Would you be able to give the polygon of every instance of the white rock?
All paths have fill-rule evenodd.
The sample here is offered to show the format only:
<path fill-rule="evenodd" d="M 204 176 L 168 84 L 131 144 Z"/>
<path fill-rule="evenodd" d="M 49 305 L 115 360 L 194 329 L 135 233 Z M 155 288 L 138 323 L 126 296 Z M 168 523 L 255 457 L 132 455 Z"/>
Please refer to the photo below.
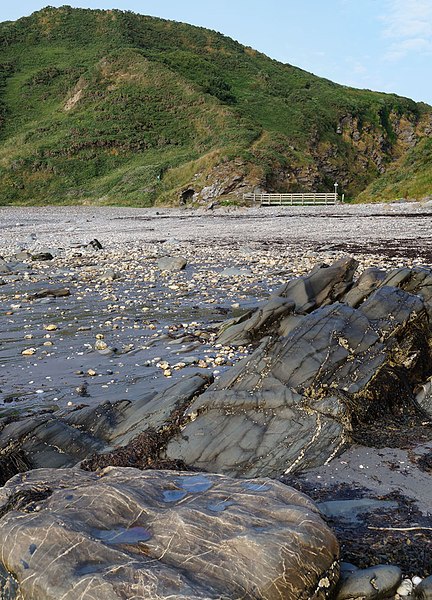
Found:
<path fill-rule="evenodd" d="M 413 582 L 409 579 L 404 579 L 395 592 L 399 595 L 404 597 L 410 595 L 413 589 Z"/>

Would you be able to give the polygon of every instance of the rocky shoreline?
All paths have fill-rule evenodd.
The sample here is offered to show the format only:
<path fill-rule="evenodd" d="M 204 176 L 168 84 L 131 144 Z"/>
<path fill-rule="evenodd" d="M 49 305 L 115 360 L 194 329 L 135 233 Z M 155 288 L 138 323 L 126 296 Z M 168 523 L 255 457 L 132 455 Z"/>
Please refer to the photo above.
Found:
<path fill-rule="evenodd" d="M 76 465 L 121 479 L 124 467 L 162 469 L 189 470 L 222 473 L 242 478 L 270 477 L 311 496 L 339 540 L 344 584 L 334 591 L 338 579 L 337 552 L 331 549 L 326 566 L 317 566 L 316 578 L 305 581 L 301 564 L 310 560 L 297 553 L 281 589 L 258 583 L 243 593 L 248 597 L 349 597 L 429 597 L 431 508 L 431 355 L 432 241 L 429 236 L 432 205 L 395 204 L 387 206 L 297 207 L 282 209 L 147 210 L 96 208 L 0 209 L 0 300 L 2 307 L 0 358 L 0 471 L 2 485 L 0 535 L 7 535 L 16 515 L 37 513 L 43 521 L 64 486 L 79 491 L 94 476 Z M 223 586 L 220 581 L 199 583 L 193 578 L 181 582 L 176 592 L 158 589 L 157 594 L 177 593 L 179 597 L 237 597 L 240 591 Z M 28 574 L 14 543 L 2 582 L 4 598 L 14 598 Z M 119 588 L 101 568 L 84 573 L 80 562 L 68 584 L 73 588 L 86 575 L 126 599 L 137 582 L 125 574 Z M 121 532 L 123 557 L 118 564 L 126 564 L 148 539 L 127 540 Z M 198 501 L 180 484 L 171 509 Z M 273 532 L 252 531 L 250 544 L 277 544 Z M 45 587 L 36 560 L 28 594 Z M 228 519 L 230 494 L 224 489 L 221 512 Z M 251 511 L 250 500 L 240 495 L 234 504 Z M 152 582 L 140 583 L 150 599 L 155 593 Z M 206 496 L 202 514 L 207 515 L 215 500 Z M 96 536 L 100 555 L 111 543 Z M 154 471 L 156 477 L 170 478 L 168 471 Z M 67 510 L 56 502 L 60 521 Z M 155 559 L 161 551 L 152 548 L 145 551 Z M 190 561 L 202 549 L 189 549 Z M 80 501 L 80 511 L 87 511 L 85 500 Z M 97 528 L 90 517 L 85 527 Z M 367 581 L 379 582 L 368 590 Z"/>

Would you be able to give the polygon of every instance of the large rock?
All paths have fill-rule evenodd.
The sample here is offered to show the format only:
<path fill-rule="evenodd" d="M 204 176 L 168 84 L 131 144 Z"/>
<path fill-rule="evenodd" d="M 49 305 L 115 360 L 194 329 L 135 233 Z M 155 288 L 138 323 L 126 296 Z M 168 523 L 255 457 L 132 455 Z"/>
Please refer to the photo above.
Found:
<path fill-rule="evenodd" d="M 107 402 L 97 406 L 85 406 L 72 411 L 59 411 L 9 422 L 0 430 L 0 485 L 15 473 L 34 468 L 49 467 L 56 468 L 73 466 L 95 453 L 108 452 L 114 447 L 125 447 L 144 431 L 152 431 L 152 441 L 159 431 L 162 432 L 154 442 L 160 450 L 164 442 L 177 426 L 176 416 L 179 411 L 190 403 L 194 397 L 209 385 L 209 378 L 202 375 L 194 375 L 170 385 L 158 392 L 150 389 L 145 391 L 138 401 L 120 400 L 113 403 Z M 135 446 L 129 453 L 127 465 L 135 466 L 134 461 L 141 466 L 146 466 L 146 459 L 154 459 L 155 448 L 151 448 L 151 455 L 137 458 Z"/>
<path fill-rule="evenodd" d="M 97 475 L 77 470 L 39 470 L 16 476 L 0 491 L 0 528 L 1 560 L 0 594 L 2 598 L 29 600 L 88 600 L 95 599 L 114 600 L 136 598 L 156 599 L 171 598 L 247 598 L 296 600 L 303 598 L 317 600 L 329 597 L 338 579 L 338 546 L 335 537 L 322 520 L 312 501 L 295 490 L 270 480 L 238 481 L 215 475 L 109 468 Z"/>
<path fill-rule="evenodd" d="M 145 389 L 138 401 L 123 400 L 59 411 L 24 419 L 0 421 L 0 484 L 17 472 L 33 468 L 73 466 L 84 460 L 87 469 L 101 468 L 108 465 L 181 469 L 189 467 L 243 477 L 267 476 L 276 477 L 284 473 L 321 465 L 330 460 L 350 441 L 353 429 L 368 421 L 384 418 L 389 411 L 399 414 L 414 406 L 425 415 L 432 413 L 429 381 L 432 374 L 432 336 L 430 322 L 432 315 L 432 270 L 423 268 L 398 269 L 388 274 L 371 270 L 353 281 L 355 262 L 349 258 L 331 266 L 315 268 L 309 276 L 290 281 L 264 305 L 224 331 L 225 340 L 255 341 L 257 348 L 248 357 L 226 372 L 215 383 L 200 375 L 182 379 L 160 391 Z"/>
<path fill-rule="evenodd" d="M 280 291 L 285 295 L 292 291 L 293 297 L 280 296 L 235 326 L 234 338 L 238 340 L 251 334 L 269 333 L 255 352 L 219 379 L 187 409 L 182 430 L 167 444 L 166 457 L 179 459 L 198 468 L 242 477 L 271 476 L 325 464 L 343 447 L 356 423 L 383 416 L 387 410 L 400 409 L 415 402 L 414 388 L 432 374 L 431 334 L 425 300 L 429 300 L 431 272 L 427 270 L 400 270 L 385 277 L 374 275 L 368 288 L 376 290 L 356 308 L 338 302 L 316 309 L 303 316 L 289 312 L 308 311 L 319 303 L 329 304 L 329 298 L 347 291 L 353 263 L 341 261 L 332 268 L 315 270 L 315 276 L 294 281 Z M 412 293 L 389 284 L 402 285 Z"/>
<path fill-rule="evenodd" d="M 219 338 L 219 343 L 238 345 L 249 343 L 270 333 L 276 333 L 280 327 L 279 333 L 286 334 L 287 324 L 284 318 L 293 313 L 304 314 L 320 306 L 326 305 L 335 301 L 351 287 L 354 273 L 358 263 L 353 258 L 348 258 L 337 261 L 332 265 L 318 265 L 306 276 L 293 279 L 283 286 L 266 302 L 254 312 L 250 312 L 236 320 L 228 322 L 224 328 Z M 293 319 L 289 319 L 290 324 Z"/>

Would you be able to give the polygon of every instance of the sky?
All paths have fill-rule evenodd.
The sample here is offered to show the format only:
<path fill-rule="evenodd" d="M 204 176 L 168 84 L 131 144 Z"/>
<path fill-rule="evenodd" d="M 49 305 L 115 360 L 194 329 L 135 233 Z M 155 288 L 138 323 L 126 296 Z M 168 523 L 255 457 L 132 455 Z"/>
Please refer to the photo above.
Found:
<path fill-rule="evenodd" d="M 60 1 L 22 0 L 13 3 L 0 0 L 0 21 L 16 20 L 48 5 L 57 6 L 67 4 L 73 7 L 130 10 L 137 13 L 155 16 L 209 28 L 220 32 L 260 51 L 277 60 L 300 67 L 317 75 L 345 85 L 393 93 L 432 104 L 432 0 L 102 0 Z"/>

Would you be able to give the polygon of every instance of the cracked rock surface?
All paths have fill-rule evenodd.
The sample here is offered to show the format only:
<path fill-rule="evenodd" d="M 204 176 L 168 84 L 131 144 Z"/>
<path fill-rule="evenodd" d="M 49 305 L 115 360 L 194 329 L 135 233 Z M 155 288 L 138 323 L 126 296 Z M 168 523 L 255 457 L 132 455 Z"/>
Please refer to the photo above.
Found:
<path fill-rule="evenodd" d="M 355 261 L 346 258 L 327 268 L 319 267 L 308 276 L 292 280 L 278 292 L 280 298 L 287 298 L 292 314 L 288 316 L 280 307 L 287 305 L 272 298 L 247 319 L 234 325 L 231 341 L 265 335 L 257 349 L 220 378 L 188 408 L 185 424 L 167 446 L 166 456 L 203 469 L 242 477 L 275 476 L 321 465 L 332 459 L 349 439 L 351 430 L 364 420 L 376 418 L 388 411 L 410 409 L 427 411 L 427 399 L 418 404 L 413 391 L 432 374 L 431 331 L 429 323 L 432 272 L 427 268 L 399 269 L 384 276 L 369 278 L 369 294 L 365 293 L 364 278 L 353 284 Z M 225 342 L 231 336 L 229 326 L 221 333 Z M 345 302 L 345 298 L 356 304 L 356 308 Z M 361 290 L 363 299 L 360 303 L 357 290 Z"/>
<path fill-rule="evenodd" d="M 259 307 L 235 322 L 229 321 L 222 329 L 223 343 L 252 342 L 257 348 L 213 382 L 211 376 L 197 373 L 183 378 L 157 391 L 149 389 L 133 402 L 121 398 L 92 406 L 85 405 L 5 422 L 0 434 L 0 464 L 4 481 L 17 472 L 32 468 L 73 466 L 82 460 L 89 471 L 109 465 L 163 468 L 192 468 L 242 477 L 277 476 L 326 464 L 350 441 L 353 430 L 390 412 L 416 411 L 426 416 L 430 415 L 430 377 L 432 373 L 431 328 L 432 271 L 425 267 L 401 268 L 388 272 L 369 272 L 354 280 L 357 263 L 353 258 L 342 258 L 330 266 L 318 265 L 308 275 L 290 280 Z"/>
<path fill-rule="evenodd" d="M 249 598 L 297 600 L 301 598 L 317 600 L 327 598 L 338 579 L 338 544 L 333 534 L 321 519 L 315 505 L 304 495 L 280 483 L 265 479 L 240 481 L 217 475 L 118 468 L 108 468 L 98 474 L 72 469 L 42 469 L 15 476 L 0 491 L 1 597 L 12 599 L 53 600 L 157 598 Z"/>

